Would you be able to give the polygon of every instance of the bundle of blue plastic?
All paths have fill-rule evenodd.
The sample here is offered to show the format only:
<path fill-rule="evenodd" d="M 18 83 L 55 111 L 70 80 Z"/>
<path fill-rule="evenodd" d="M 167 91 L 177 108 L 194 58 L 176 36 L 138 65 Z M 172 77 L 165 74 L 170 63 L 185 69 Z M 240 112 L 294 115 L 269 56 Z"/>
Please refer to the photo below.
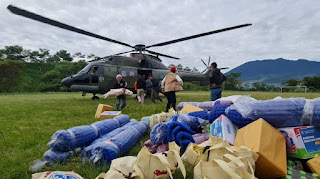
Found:
<path fill-rule="evenodd" d="M 289 98 L 287 99 L 275 99 L 271 100 L 259 101 L 252 102 L 248 104 L 243 104 L 244 108 L 249 110 L 241 110 L 241 105 L 234 106 L 235 104 L 231 106 L 227 109 L 227 116 L 229 119 L 240 127 L 242 127 L 260 118 L 262 118 L 276 128 L 287 127 L 294 127 L 303 125 L 302 120 L 301 120 L 304 113 L 304 109 L 306 102 L 306 98 Z"/>
<path fill-rule="evenodd" d="M 229 104 L 225 105 L 216 105 L 210 113 L 209 112 L 208 118 L 210 123 L 211 123 L 221 115 L 221 114 L 226 115 L 225 110 L 227 108 L 231 105 Z"/>
<path fill-rule="evenodd" d="M 172 121 L 176 121 L 186 124 L 192 129 L 194 130 L 198 128 L 203 124 L 204 120 L 204 119 L 193 116 L 191 116 L 187 114 L 176 114 L 172 116 L 169 120 L 169 122 Z"/>
<path fill-rule="evenodd" d="M 156 145 L 160 145 L 167 142 L 167 135 L 166 133 L 167 123 L 159 123 L 155 125 L 152 129 L 150 133 L 150 139 L 152 144 Z"/>
<path fill-rule="evenodd" d="M 137 120 L 133 119 L 131 119 L 130 122 L 121 127 L 114 130 L 108 133 L 93 141 L 89 146 L 85 147 L 82 153 L 82 156 L 85 161 L 88 157 L 88 156 L 92 156 L 91 152 L 94 151 L 95 147 L 95 144 L 102 142 L 104 142 L 113 137 L 119 134 L 125 130 L 129 127 L 134 125 L 138 123 Z"/>
<path fill-rule="evenodd" d="M 104 134 L 109 132 L 119 127 L 120 127 L 129 122 L 130 118 L 126 115 L 121 115 L 114 118 L 96 122 L 90 125 L 79 126 L 70 128 L 67 130 L 60 130 L 55 133 L 51 138 L 50 142 L 48 144 L 53 150 L 58 151 L 65 152 L 73 150 L 79 147 L 82 147 L 88 145 L 97 138 Z"/>
<path fill-rule="evenodd" d="M 189 126 L 183 123 L 175 121 L 174 121 L 167 123 L 167 141 L 170 142 L 175 141 L 176 144 L 180 146 L 182 151 L 185 151 L 190 142 L 195 142 L 192 136 L 192 135 L 196 133 L 197 132 L 192 131 Z"/>
<path fill-rule="evenodd" d="M 302 119 L 302 123 L 305 125 L 312 125 L 318 127 L 320 127 L 320 98 L 314 98 L 316 99 L 307 100 L 307 101 L 304 108 L 304 113 Z"/>
<path fill-rule="evenodd" d="M 100 142 L 94 142 L 93 147 L 91 147 L 91 151 L 90 152 L 86 151 L 86 154 L 83 155 L 85 161 L 88 159 L 94 163 L 98 162 L 99 161 L 104 161 L 108 164 L 110 164 L 112 160 L 116 158 L 120 155 L 126 152 L 131 149 L 138 140 L 147 132 L 148 128 L 148 124 L 144 121 L 141 121 L 131 126 L 130 126 L 121 132 L 117 134 L 116 135 L 109 138 L 104 138 L 104 140 Z"/>
<path fill-rule="evenodd" d="M 196 117 L 201 118 L 205 120 L 208 120 L 209 119 L 208 112 L 209 111 L 198 111 L 194 112 L 188 113 L 188 115 Z"/>
<path fill-rule="evenodd" d="M 64 152 L 55 151 L 51 149 L 47 151 L 46 151 L 43 156 L 43 160 L 46 161 L 47 161 L 51 163 L 61 163 L 66 161 L 66 160 L 70 159 L 71 156 L 73 152 L 72 151 Z"/>

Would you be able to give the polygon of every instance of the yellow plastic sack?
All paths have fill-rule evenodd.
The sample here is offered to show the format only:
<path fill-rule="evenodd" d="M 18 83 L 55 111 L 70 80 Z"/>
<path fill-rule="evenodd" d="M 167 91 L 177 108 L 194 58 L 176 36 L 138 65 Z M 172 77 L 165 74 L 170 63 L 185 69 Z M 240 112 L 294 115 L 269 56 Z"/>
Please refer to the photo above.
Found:
<path fill-rule="evenodd" d="M 78 174 L 74 172 L 68 171 L 67 172 L 63 171 L 56 171 L 50 172 L 52 171 L 46 171 L 48 172 L 44 172 L 32 174 L 32 178 L 30 179 L 43 179 L 60 178 L 64 178 L 81 179 L 85 179 L 82 177 Z"/>
<path fill-rule="evenodd" d="M 109 171 L 106 173 L 102 173 L 95 179 L 124 179 L 128 178 L 135 179 L 140 179 L 140 176 L 138 176 L 143 174 L 140 171 L 139 173 L 139 169 L 134 172 L 134 167 L 136 160 L 137 157 L 131 156 L 125 156 L 127 157 L 123 157 L 112 160 Z"/>
<path fill-rule="evenodd" d="M 173 178 L 173 173 L 174 173 L 176 169 L 180 168 L 181 171 L 185 179 L 186 175 L 186 171 L 183 163 L 177 150 L 176 151 L 177 147 L 174 141 L 169 144 L 169 151 L 162 153 L 151 154 L 147 149 L 146 147 L 143 147 L 139 153 L 138 153 L 136 161 L 136 166 L 135 170 L 138 169 L 142 172 L 143 176 L 141 179 L 157 178 L 158 179 L 162 178 L 165 179 L 170 178 L 168 177 Z"/>
<path fill-rule="evenodd" d="M 230 178 L 239 179 L 254 179 L 256 178 L 253 174 L 253 170 L 251 174 L 244 170 L 240 167 L 231 162 L 226 162 L 222 160 L 216 159 L 215 159 L 211 161 L 204 161 L 202 160 L 195 166 L 194 171 L 194 179 L 226 179 Z"/>

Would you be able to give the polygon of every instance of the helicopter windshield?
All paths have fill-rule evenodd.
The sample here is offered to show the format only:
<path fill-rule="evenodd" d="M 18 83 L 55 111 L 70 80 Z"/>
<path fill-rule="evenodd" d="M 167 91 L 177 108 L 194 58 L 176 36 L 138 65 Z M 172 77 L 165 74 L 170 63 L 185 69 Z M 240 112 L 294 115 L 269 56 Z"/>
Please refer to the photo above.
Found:
<path fill-rule="evenodd" d="M 90 65 L 88 65 L 84 67 L 79 73 L 89 73 L 89 71 L 90 71 L 92 66 Z"/>

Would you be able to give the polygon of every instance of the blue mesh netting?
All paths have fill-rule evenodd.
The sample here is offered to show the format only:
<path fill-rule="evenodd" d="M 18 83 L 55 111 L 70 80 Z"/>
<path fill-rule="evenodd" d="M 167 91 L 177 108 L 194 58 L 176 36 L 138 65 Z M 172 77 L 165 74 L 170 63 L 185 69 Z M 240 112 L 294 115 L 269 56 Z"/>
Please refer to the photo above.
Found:
<path fill-rule="evenodd" d="M 64 152 L 73 150 L 79 147 L 82 147 L 88 145 L 94 140 L 100 136 L 117 128 L 120 127 L 129 122 L 129 117 L 126 115 L 121 115 L 114 118 L 96 122 L 90 125 L 86 125 L 82 126 L 72 127 L 67 130 L 60 130 L 53 134 L 49 143 L 48 144 L 53 150 L 58 151 Z"/>
<path fill-rule="evenodd" d="M 211 123 L 216 119 L 222 114 L 226 115 L 225 113 L 225 109 L 229 107 L 231 105 L 229 104 L 225 105 L 217 105 L 213 108 L 212 112 L 211 110 L 208 116 L 210 124 Z"/>
<path fill-rule="evenodd" d="M 70 159 L 71 156 L 73 152 L 71 151 L 67 152 L 63 152 L 55 151 L 51 149 L 47 151 L 46 151 L 43 156 L 43 160 L 46 161 L 50 162 L 51 163 L 57 163 L 57 162 L 61 163 L 69 159 Z"/>
<path fill-rule="evenodd" d="M 174 141 L 180 146 L 182 151 L 185 151 L 186 148 L 190 142 L 195 142 L 192 136 L 195 132 L 191 130 L 189 126 L 183 123 L 175 121 L 174 121 L 167 123 L 167 141 L 170 142 Z"/>
<path fill-rule="evenodd" d="M 196 117 L 201 118 L 205 120 L 208 120 L 209 119 L 208 112 L 206 111 L 198 111 L 194 112 L 188 113 L 188 115 Z"/>
<path fill-rule="evenodd" d="M 166 133 L 167 124 L 165 123 L 159 123 L 155 125 L 152 129 L 150 133 L 150 139 L 152 144 L 156 145 L 160 145 L 167 142 L 167 138 Z"/>
<path fill-rule="evenodd" d="M 144 121 L 141 121 L 129 126 L 124 130 L 112 136 L 113 135 L 106 134 L 110 136 L 109 137 L 109 138 L 102 136 L 105 140 L 96 139 L 100 141 L 101 142 L 93 142 L 93 144 L 87 147 L 84 151 L 83 155 L 82 155 L 84 160 L 89 160 L 93 162 L 94 163 L 98 161 L 104 161 L 108 164 L 110 164 L 112 160 L 116 158 L 120 155 L 126 152 L 131 149 L 136 142 L 146 133 L 148 128 L 148 124 Z M 90 150 L 86 149 L 90 147 Z"/>

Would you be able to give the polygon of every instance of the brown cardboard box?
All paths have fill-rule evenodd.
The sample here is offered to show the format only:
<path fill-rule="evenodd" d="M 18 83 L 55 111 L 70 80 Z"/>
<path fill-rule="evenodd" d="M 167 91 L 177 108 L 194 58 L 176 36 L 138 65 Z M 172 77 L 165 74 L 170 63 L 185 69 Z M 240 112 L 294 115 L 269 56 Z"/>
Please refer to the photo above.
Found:
<path fill-rule="evenodd" d="M 198 107 L 188 104 L 187 104 L 181 109 L 181 113 L 189 113 L 199 111 L 203 111 L 204 109 Z"/>
<path fill-rule="evenodd" d="M 100 114 L 105 111 L 112 111 L 113 109 L 113 107 L 108 105 L 103 104 L 99 104 L 96 111 L 95 118 L 100 118 Z"/>
<path fill-rule="evenodd" d="M 317 156 L 307 161 L 307 164 L 310 169 L 312 172 L 317 174 L 320 175 L 320 156 L 317 155 Z"/>
<path fill-rule="evenodd" d="M 259 178 L 269 178 L 282 177 L 286 176 L 287 172 L 286 144 L 285 137 L 276 129 L 264 120 L 260 118 L 257 120 L 238 130 L 237 133 L 234 146 L 245 146 L 251 149 L 258 154 L 259 154 L 259 158 L 256 162 L 256 166 L 255 175 Z"/>
<path fill-rule="evenodd" d="M 99 120 L 100 118 L 100 120 L 111 119 L 122 114 L 122 112 L 120 111 L 103 111 L 105 112 L 101 113 Z"/>

